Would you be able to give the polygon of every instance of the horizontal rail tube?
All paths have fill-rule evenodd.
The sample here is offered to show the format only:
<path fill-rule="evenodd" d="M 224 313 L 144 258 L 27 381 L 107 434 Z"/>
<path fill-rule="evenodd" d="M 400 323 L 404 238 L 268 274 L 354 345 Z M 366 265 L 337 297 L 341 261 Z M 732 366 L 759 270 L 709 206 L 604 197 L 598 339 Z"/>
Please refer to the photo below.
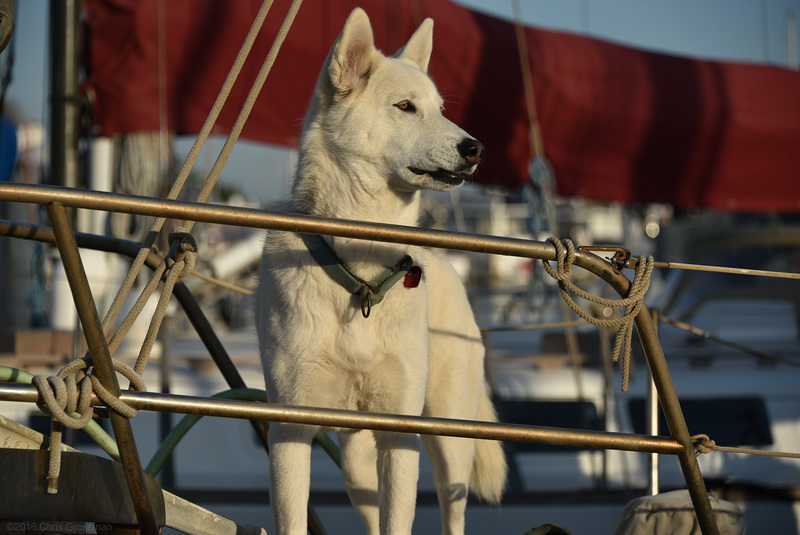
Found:
<path fill-rule="evenodd" d="M 535 258 L 555 259 L 555 248 L 549 244 L 521 239 L 497 237 L 416 228 L 404 226 L 318 218 L 306 215 L 271 212 L 256 209 L 172 200 L 115 193 L 42 185 L 8 183 L 0 185 L 0 201 L 46 204 L 56 201 L 68 207 L 125 213 L 248 227 L 322 234 L 408 244 Z"/>
<path fill-rule="evenodd" d="M 292 406 L 275 404 L 145 392 L 124 391 L 119 399 L 137 409 L 198 415 L 297 423 L 327 427 L 339 427 L 440 435 L 519 442 L 541 443 L 562 446 L 644 452 L 654 452 L 677 455 L 684 448 L 672 438 L 583 430 L 565 429 L 451 419 L 393 415 L 355 411 Z M 33 385 L 12 383 L 0 383 L 0 401 L 36 402 L 40 396 Z M 92 404 L 101 404 L 95 396 Z"/>
<path fill-rule="evenodd" d="M 453 232 L 404 226 L 322 218 L 300 214 L 269 212 L 262 210 L 165 199 L 37 184 L 0 183 L 0 201 L 46 204 L 56 201 L 68 207 L 126 213 L 256 228 L 309 233 L 458 250 L 548 260 L 556 260 L 556 251 L 552 244 L 522 239 Z M 576 250 L 575 264 L 592 272 L 614 286 L 622 295 L 626 295 L 630 283 L 624 275 L 616 272 L 608 262 L 593 254 Z"/>

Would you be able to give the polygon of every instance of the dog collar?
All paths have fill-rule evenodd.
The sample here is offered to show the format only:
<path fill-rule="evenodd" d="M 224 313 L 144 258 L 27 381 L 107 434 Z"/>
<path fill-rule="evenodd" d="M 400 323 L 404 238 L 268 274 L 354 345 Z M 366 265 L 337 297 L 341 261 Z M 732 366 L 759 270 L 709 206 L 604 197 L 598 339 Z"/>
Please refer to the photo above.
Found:
<path fill-rule="evenodd" d="M 300 236 L 312 256 L 316 261 L 332 279 L 351 293 L 359 296 L 363 318 L 368 318 L 370 314 L 372 305 L 378 304 L 393 285 L 411 273 L 414 284 L 404 284 L 408 287 L 417 287 L 421 271 L 419 267 L 413 265 L 413 260 L 409 255 L 405 255 L 394 267 L 388 267 L 370 282 L 359 277 L 341 260 L 333 249 L 323 237 L 319 235 L 301 233 Z"/>

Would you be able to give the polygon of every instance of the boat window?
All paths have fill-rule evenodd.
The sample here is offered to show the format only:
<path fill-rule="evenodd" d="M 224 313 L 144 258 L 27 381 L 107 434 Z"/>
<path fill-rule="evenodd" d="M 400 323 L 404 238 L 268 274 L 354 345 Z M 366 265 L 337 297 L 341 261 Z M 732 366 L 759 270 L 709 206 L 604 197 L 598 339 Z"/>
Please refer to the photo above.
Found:
<path fill-rule="evenodd" d="M 591 430 L 602 430 L 602 423 L 595 405 L 588 401 L 572 401 L 512 400 L 505 399 L 494 401 L 501 421 L 505 423 L 521 424 L 534 426 Z M 516 442 L 508 444 L 517 452 L 563 451 L 578 449 L 569 447 L 529 443 Z"/>
<path fill-rule="evenodd" d="M 763 399 L 754 397 L 746 398 L 682 399 L 680 401 L 690 434 L 706 434 L 720 446 L 754 446 L 771 445 L 773 441 L 769 420 Z M 645 434 L 645 399 L 635 398 L 628 403 L 629 411 L 634 429 L 637 434 Z M 668 428 L 663 413 L 660 412 L 659 435 L 668 435 Z"/>

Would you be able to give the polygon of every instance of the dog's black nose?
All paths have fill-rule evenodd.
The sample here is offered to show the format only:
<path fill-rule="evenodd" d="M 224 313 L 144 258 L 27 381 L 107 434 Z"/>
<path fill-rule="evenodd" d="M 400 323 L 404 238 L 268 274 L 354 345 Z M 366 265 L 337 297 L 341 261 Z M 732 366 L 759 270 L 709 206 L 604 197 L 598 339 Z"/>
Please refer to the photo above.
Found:
<path fill-rule="evenodd" d="M 471 165 L 479 163 L 482 156 L 485 151 L 485 146 L 476 139 L 468 138 L 464 138 L 457 146 L 460 155 Z"/>

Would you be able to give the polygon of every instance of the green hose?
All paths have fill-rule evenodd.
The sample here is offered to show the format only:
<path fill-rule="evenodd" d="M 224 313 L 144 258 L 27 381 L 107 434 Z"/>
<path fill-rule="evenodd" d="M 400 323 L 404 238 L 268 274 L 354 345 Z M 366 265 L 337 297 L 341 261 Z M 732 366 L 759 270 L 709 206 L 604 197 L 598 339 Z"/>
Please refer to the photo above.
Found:
<path fill-rule="evenodd" d="M 145 470 L 149 474 L 154 477 L 158 474 L 169 455 L 188 431 L 199 421 L 202 416 L 196 415 L 185 415 L 169 433 L 157 450 Z M 114 460 L 119 461 L 120 455 L 116 442 L 96 421 L 91 420 L 83 430 Z M 266 391 L 248 388 L 239 388 L 220 392 L 211 397 L 221 399 L 233 399 L 266 402 Z M 33 375 L 28 372 L 10 367 L 0 366 L 0 382 L 32 383 Z M 338 447 L 325 432 L 319 431 L 314 438 L 323 448 L 336 465 L 341 469 L 341 457 Z M 71 413 L 72 417 L 79 417 L 79 413 Z"/>
<path fill-rule="evenodd" d="M 96 421 L 92 420 L 82 429 L 113 459 L 120 462 L 120 454 L 116 442 Z M 28 372 L 18 369 L 4 366 L 0 366 L 0 382 L 32 383 L 34 376 Z M 77 418 L 81 416 L 77 413 L 71 413 L 70 416 Z"/>
<path fill-rule="evenodd" d="M 145 469 L 145 472 L 154 477 L 158 474 L 171 453 L 186 433 L 203 417 L 199 415 L 185 415 L 169 433 L 160 446 Z M 211 398 L 226 399 L 231 399 L 266 402 L 266 391 L 248 388 L 238 388 L 214 394 Z M 314 437 L 334 462 L 341 468 L 340 452 L 336 444 L 324 432 L 320 431 Z"/>

